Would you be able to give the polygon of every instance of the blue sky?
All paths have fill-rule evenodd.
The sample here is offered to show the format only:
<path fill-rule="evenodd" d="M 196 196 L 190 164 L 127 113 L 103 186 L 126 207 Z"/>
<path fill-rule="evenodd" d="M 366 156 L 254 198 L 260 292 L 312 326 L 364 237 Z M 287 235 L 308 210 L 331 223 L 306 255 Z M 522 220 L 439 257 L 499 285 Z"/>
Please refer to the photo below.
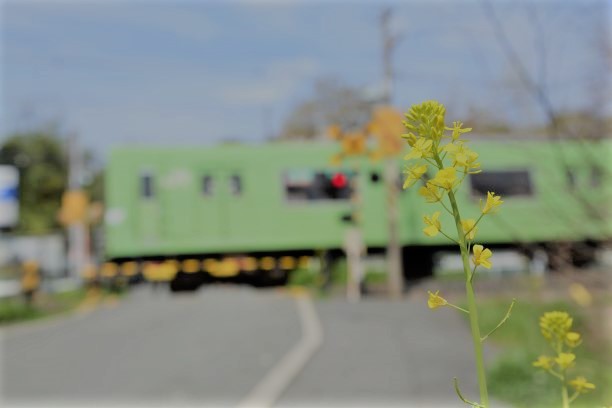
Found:
<path fill-rule="evenodd" d="M 463 115 L 469 107 L 488 110 L 516 122 L 541 122 L 543 115 L 518 85 L 514 74 L 495 39 L 481 1 L 287 1 L 283 2 L 247 1 L 49 1 L 4 1 L 1 8 L 1 79 L 0 141 L 10 132 L 50 120 L 58 120 L 65 131 L 78 133 L 86 146 L 103 156 L 113 146 L 123 144 L 209 144 L 230 138 L 254 142 L 262 141 L 270 130 L 278 131 L 289 112 L 312 92 L 312 84 L 317 78 L 331 77 L 375 95 L 381 80 L 378 16 L 384 5 L 394 6 L 393 29 L 404 36 L 396 51 L 395 68 L 398 73 L 393 104 L 404 111 L 411 103 L 434 98 L 448 104 L 451 115 Z M 542 80 L 550 92 L 556 107 L 563 109 L 591 108 L 606 91 L 609 77 L 601 48 L 609 45 L 609 1 L 559 1 L 520 3 L 493 1 L 494 7 L 511 41 L 531 75 Z"/>

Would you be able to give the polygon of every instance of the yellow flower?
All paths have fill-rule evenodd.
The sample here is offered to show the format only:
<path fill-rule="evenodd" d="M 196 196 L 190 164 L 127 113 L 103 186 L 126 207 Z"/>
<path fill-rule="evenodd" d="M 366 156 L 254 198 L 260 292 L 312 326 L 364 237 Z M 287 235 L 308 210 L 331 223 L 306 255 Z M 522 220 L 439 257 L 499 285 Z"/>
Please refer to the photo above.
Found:
<path fill-rule="evenodd" d="M 418 191 L 419 195 L 425 197 L 426 201 L 430 203 L 434 203 L 440 201 L 442 198 L 442 193 L 438 187 L 434 185 L 430 182 L 427 182 L 425 186 L 421 187 Z"/>
<path fill-rule="evenodd" d="M 403 185 L 404 190 L 405 189 L 411 186 L 425 174 L 427 170 L 427 165 L 414 165 L 405 169 L 403 173 L 407 175 L 406 179 Z"/>
<path fill-rule="evenodd" d="M 457 140 L 461 135 L 461 134 L 470 132 L 473 128 L 462 128 L 463 124 L 463 123 L 458 121 L 454 121 L 453 123 L 453 127 L 451 128 L 446 128 L 444 129 L 452 131 L 452 138 L 453 140 Z"/>
<path fill-rule="evenodd" d="M 407 132 L 409 133 L 403 134 L 401 136 L 402 138 L 407 141 L 408 145 L 412 148 L 415 144 L 417 140 L 417 136 L 413 133 L 411 132 Z M 404 124 L 407 128 L 408 126 L 407 122 L 404 122 Z"/>
<path fill-rule="evenodd" d="M 501 205 L 503 202 L 500 196 L 496 196 L 495 193 L 491 192 L 487 192 L 487 197 L 485 205 L 483 209 L 482 208 L 482 213 L 485 214 L 494 213 L 497 209 L 497 207 Z"/>
<path fill-rule="evenodd" d="M 547 312 L 542 315 L 539 322 L 542 334 L 546 339 L 551 340 L 561 341 L 565 340 L 567 334 L 570 330 L 573 323 L 573 320 L 568 313 L 559 311 L 553 311 L 551 312 Z"/>
<path fill-rule="evenodd" d="M 431 129 L 430 136 L 433 140 L 438 141 L 443 137 L 445 128 L 444 119 L 444 111 L 440 112 L 431 123 Z"/>
<path fill-rule="evenodd" d="M 555 361 L 559 366 L 562 370 L 564 370 L 573 366 L 576 356 L 572 353 L 559 353 L 558 357 L 555 358 Z"/>
<path fill-rule="evenodd" d="M 455 168 L 451 167 L 450 168 L 446 168 L 439 170 L 435 177 L 431 181 L 431 183 L 447 190 L 452 189 L 455 185 L 457 181 L 456 172 Z"/>
<path fill-rule="evenodd" d="M 552 368 L 553 361 L 551 357 L 545 356 L 543 355 L 538 357 L 538 360 L 534 361 L 532 364 L 534 367 L 538 367 L 547 370 Z"/>
<path fill-rule="evenodd" d="M 596 388 L 594 384 L 587 382 L 586 378 L 581 376 L 580 376 L 578 377 L 577 377 L 573 380 L 569 381 L 569 384 L 574 388 L 576 392 L 581 393 L 585 393 L 590 391 Z"/>
<path fill-rule="evenodd" d="M 475 220 L 473 219 L 467 219 L 461 221 L 463 232 L 465 235 L 466 233 L 466 239 L 470 240 L 474 240 L 477 229 Z"/>
<path fill-rule="evenodd" d="M 490 269 L 492 265 L 488 259 L 492 256 L 492 252 L 488 249 L 484 249 L 483 245 L 473 245 L 473 261 L 476 266 L 481 265 L 486 268 Z"/>
<path fill-rule="evenodd" d="M 428 226 L 422 230 L 427 236 L 431 237 L 436 236 L 441 229 L 441 224 L 438 219 L 440 215 L 440 211 L 435 211 L 430 218 L 429 216 L 423 216 L 424 223 Z"/>
<path fill-rule="evenodd" d="M 433 144 L 432 140 L 424 139 L 426 138 L 420 137 L 415 143 L 411 150 L 404 158 L 404 160 L 432 157 L 432 148 Z"/>
<path fill-rule="evenodd" d="M 431 309 L 435 309 L 446 305 L 449 303 L 444 298 L 438 295 L 439 291 L 434 292 L 428 291 L 429 297 L 428 302 L 428 307 Z"/>
<path fill-rule="evenodd" d="M 475 152 L 468 148 L 463 142 L 460 142 L 455 144 L 451 143 L 444 146 L 443 150 L 448 152 L 449 156 L 453 159 L 452 166 L 457 167 L 463 167 L 465 171 L 472 174 L 480 172 L 480 163 L 475 162 L 477 161 L 479 155 Z"/>
<path fill-rule="evenodd" d="M 436 143 L 442 138 L 445 129 L 444 118 L 446 109 L 442 104 L 436 101 L 427 101 L 423 103 L 411 106 L 410 110 L 404 115 L 406 119 L 403 123 L 408 132 L 404 137 L 412 147 L 413 146 L 415 134 L 421 137 Z"/>
<path fill-rule="evenodd" d="M 568 332 L 565 337 L 565 342 L 569 347 L 574 348 L 580 345 L 581 343 L 581 337 L 579 333 L 575 332 Z"/>

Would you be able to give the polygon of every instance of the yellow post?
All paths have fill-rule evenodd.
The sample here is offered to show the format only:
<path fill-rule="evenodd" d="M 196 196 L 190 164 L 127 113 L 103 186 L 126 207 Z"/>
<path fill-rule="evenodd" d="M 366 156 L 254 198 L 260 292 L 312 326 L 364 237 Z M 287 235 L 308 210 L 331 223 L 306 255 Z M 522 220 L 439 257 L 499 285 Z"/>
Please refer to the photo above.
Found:
<path fill-rule="evenodd" d="M 22 271 L 20 283 L 21 287 L 21 291 L 27 304 L 31 305 L 34 295 L 38 290 L 40 286 L 40 277 L 39 266 L 36 261 L 27 261 L 22 264 L 21 273 Z"/>

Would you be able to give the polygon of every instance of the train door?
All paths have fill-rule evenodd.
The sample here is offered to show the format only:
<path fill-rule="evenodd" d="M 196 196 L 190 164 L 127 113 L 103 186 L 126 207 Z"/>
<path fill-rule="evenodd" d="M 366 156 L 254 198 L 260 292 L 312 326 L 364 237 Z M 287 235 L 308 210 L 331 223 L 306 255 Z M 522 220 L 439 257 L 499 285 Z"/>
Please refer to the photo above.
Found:
<path fill-rule="evenodd" d="M 249 206 L 244 196 L 244 185 L 243 172 L 238 170 L 217 170 L 203 171 L 201 181 L 201 199 L 199 213 L 200 232 L 205 241 L 211 242 L 222 251 L 227 250 L 233 244 L 245 239 L 246 236 L 252 232 L 255 221 L 253 202 Z"/>
<path fill-rule="evenodd" d="M 195 174 L 189 167 L 174 166 L 166 168 L 164 173 L 161 178 L 160 183 L 163 194 L 163 214 L 164 238 L 171 242 L 190 240 L 197 236 L 198 231 L 194 221 L 197 197 L 196 180 Z"/>
<path fill-rule="evenodd" d="M 228 189 L 225 172 L 217 170 L 203 170 L 200 177 L 199 200 L 197 220 L 199 232 L 203 241 L 216 243 L 221 238 L 227 236 L 227 218 L 228 216 L 226 203 L 228 194 Z"/>
<path fill-rule="evenodd" d="M 227 235 L 230 241 L 234 243 L 243 242 L 253 236 L 256 231 L 254 227 L 257 223 L 256 208 L 252 195 L 250 202 L 245 195 L 245 185 L 243 172 L 236 170 L 226 171 L 224 176 L 227 185 L 225 208 L 227 218 Z"/>

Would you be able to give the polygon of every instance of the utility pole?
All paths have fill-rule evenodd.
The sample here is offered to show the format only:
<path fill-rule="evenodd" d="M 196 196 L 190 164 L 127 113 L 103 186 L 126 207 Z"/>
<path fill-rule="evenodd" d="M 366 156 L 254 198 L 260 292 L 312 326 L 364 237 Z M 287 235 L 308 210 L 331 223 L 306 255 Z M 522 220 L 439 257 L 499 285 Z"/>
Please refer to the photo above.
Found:
<path fill-rule="evenodd" d="M 88 237 L 86 225 L 86 220 L 82 217 L 77 217 L 81 219 L 76 219 L 68 223 L 67 227 L 68 237 L 68 255 L 69 277 L 75 279 L 80 279 L 82 272 L 89 261 L 88 246 Z M 68 139 L 68 154 L 69 158 L 68 175 L 68 192 L 63 205 L 69 208 L 68 212 L 71 212 L 73 208 L 78 207 L 78 212 L 84 212 L 83 195 L 82 189 L 83 181 L 83 155 L 78 144 L 78 140 L 76 135 L 71 135 Z M 68 215 L 72 217 L 73 213 Z"/>
<path fill-rule="evenodd" d="M 387 255 L 388 281 L 388 289 L 390 297 L 394 299 L 400 299 L 403 291 L 402 258 L 398 225 L 399 220 L 398 199 L 398 182 L 399 176 L 397 168 L 397 160 L 393 157 L 385 158 L 384 171 L 384 177 L 387 194 L 388 238 Z M 389 24 L 393 14 L 391 9 L 387 8 L 381 13 L 380 24 L 382 39 L 383 93 L 382 101 L 386 105 L 391 105 L 394 74 L 392 62 L 393 53 L 401 36 L 392 34 Z"/>
<path fill-rule="evenodd" d="M 347 262 L 347 299 L 351 302 L 359 302 L 362 296 L 361 289 L 361 284 L 365 274 L 365 270 L 363 262 L 363 257 L 367 250 L 364 243 L 362 229 L 362 200 L 359 179 L 360 167 L 357 163 L 353 169 L 353 174 L 350 180 L 352 191 L 351 197 L 352 215 L 353 218 L 351 224 L 346 230 L 344 246 Z"/>

